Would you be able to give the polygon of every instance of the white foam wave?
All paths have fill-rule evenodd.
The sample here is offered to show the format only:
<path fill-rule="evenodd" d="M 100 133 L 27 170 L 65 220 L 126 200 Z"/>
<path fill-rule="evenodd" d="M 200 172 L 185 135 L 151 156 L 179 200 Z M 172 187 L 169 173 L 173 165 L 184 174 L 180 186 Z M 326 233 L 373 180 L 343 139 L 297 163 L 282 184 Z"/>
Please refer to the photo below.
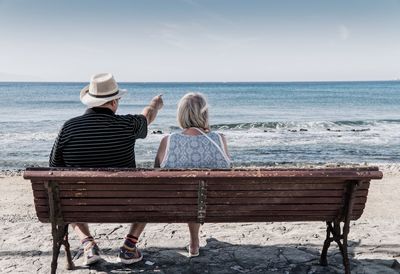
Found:
<path fill-rule="evenodd" d="M 3 142 L 7 142 L 12 143 L 20 141 L 54 141 L 58 133 L 54 132 L 24 132 L 22 133 L 0 133 L 0 138 L 3 144 Z"/>

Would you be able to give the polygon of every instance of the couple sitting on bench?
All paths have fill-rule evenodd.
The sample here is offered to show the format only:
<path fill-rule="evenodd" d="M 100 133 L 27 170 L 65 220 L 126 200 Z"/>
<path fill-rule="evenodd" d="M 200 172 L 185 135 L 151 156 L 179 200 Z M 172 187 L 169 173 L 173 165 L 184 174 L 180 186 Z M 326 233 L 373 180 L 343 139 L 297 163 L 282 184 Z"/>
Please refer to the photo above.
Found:
<path fill-rule="evenodd" d="M 141 115 L 116 115 L 120 99 L 127 91 L 120 89 L 110 73 L 93 75 L 89 85 L 81 90 L 80 99 L 88 108 L 83 115 L 73 118 L 65 122 L 56 139 L 51 153 L 49 163 L 51 167 L 136 168 L 134 149 L 136 139 L 147 137 L 147 126 L 154 121 L 158 112 L 163 106 L 163 101 L 160 95 L 153 98 L 149 106 L 145 107 Z M 182 132 L 169 135 L 162 139 L 155 160 L 155 167 L 168 168 L 230 168 L 230 160 L 228 155 L 226 141 L 223 135 L 210 131 L 208 106 L 204 96 L 198 93 L 188 93 L 179 101 L 177 117 Z M 142 260 L 142 255 L 136 246 L 139 237 L 145 227 L 145 223 L 136 223 L 131 225 L 129 232 L 119 252 L 117 260 L 125 264 L 131 264 Z M 82 242 L 84 264 L 92 264 L 100 260 L 100 251 L 86 223 L 80 223 L 71 225 Z M 199 256 L 199 233 L 200 223 L 188 223 L 190 234 L 190 243 L 187 247 L 190 256 Z"/>

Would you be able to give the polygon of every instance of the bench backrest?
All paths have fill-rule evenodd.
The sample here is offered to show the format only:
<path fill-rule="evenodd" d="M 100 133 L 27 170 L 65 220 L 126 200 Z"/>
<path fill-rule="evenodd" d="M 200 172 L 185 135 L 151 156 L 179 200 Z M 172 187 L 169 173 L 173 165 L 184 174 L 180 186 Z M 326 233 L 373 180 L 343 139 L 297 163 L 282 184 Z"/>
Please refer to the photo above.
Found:
<path fill-rule="evenodd" d="M 123 169 L 66 169 L 30 168 L 25 171 L 24 178 L 31 179 L 37 216 L 41 222 L 50 222 L 49 193 L 56 191 L 57 195 L 50 197 L 59 201 L 63 222 L 114 223 L 147 222 L 250 222 L 281 221 L 331 221 L 345 217 L 344 206 L 352 198 L 352 208 L 351 219 L 355 220 L 361 216 L 366 203 L 370 179 L 382 179 L 382 173 L 375 167 L 363 168 L 286 169 L 196 170 L 153 170 Z M 350 193 L 355 185 L 355 191 Z"/>

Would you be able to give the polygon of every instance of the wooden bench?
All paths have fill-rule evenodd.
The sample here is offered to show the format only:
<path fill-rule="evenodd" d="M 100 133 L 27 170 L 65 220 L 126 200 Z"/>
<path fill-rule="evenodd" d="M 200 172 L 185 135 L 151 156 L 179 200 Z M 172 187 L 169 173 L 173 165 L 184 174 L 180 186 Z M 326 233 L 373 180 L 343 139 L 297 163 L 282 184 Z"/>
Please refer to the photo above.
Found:
<path fill-rule="evenodd" d="M 72 169 L 28 168 L 24 174 L 24 179 L 31 179 L 35 206 L 39 221 L 52 224 L 53 252 L 51 272 L 55 274 L 61 245 L 65 245 L 68 270 L 73 268 L 68 240 L 68 223 L 131 223 L 135 222 L 164 223 L 209 222 L 213 223 L 226 222 L 260 222 L 323 221 L 327 223 L 326 237 L 320 259 L 321 265 L 327 265 L 327 251 L 332 241 L 337 243 L 341 252 L 346 273 L 350 273 L 347 245 L 350 220 L 357 220 L 363 213 L 371 179 L 382 179 L 382 173 L 375 167 L 360 168 L 289 169 L 245 169 L 223 170 L 169 170 L 109 169 Z"/>

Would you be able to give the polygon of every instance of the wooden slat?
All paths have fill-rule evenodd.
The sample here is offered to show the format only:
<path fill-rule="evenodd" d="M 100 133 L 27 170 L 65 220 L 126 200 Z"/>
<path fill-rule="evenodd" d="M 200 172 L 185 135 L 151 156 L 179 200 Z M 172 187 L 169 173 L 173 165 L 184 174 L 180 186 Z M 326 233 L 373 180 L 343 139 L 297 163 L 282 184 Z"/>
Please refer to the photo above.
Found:
<path fill-rule="evenodd" d="M 177 199 L 165 198 L 134 198 L 124 199 L 112 198 L 108 199 L 98 198 L 69 198 L 71 199 L 65 198 L 67 199 L 61 199 L 61 206 L 68 205 L 129 205 L 133 206 L 140 205 L 172 205 L 176 204 L 177 205 L 197 205 L 197 198 L 181 198 Z M 34 200 L 39 205 L 47 205 L 48 203 L 46 199 Z"/>
<path fill-rule="evenodd" d="M 111 198 L 138 198 L 136 197 L 145 198 L 191 198 L 197 198 L 197 191 L 162 191 L 155 190 L 151 191 L 60 191 L 60 198 L 77 198 L 81 197 L 90 198 L 106 198 L 104 199 Z M 34 196 L 38 198 L 43 198 L 47 197 L 47 192 L 39 191 L 34 191 Z"/>
<path fill-rule="evenodd" d="M 104 219 L 109 221 L 116 220 L 114 221 L 122 220 L 126 220 L 123 222 L 135 222 L 136 219 L 142 219 L 151 220 L 155 221 L 159 219 L 166 219 L 170 220 L 177 219 L 189 219 L 196 220 L 197 216 L 197 212 L 189 213 L 191 212 L 174 212 L 175 214 L 171 213 L 161 212 L 136 212 L 132 213 L 118 212 L 104 212 L 100 215 L 96 212 L 68 212 L 63 214 L 63 220 L 75 220 L 80 222 L 86 219 L 97 219 L 99 223 Z M 38 218 L 47 218 L 47 214 L 43 213 L 38 213 Z"/>
<path fill-rule="evenodd" d="M 242 198 L 265 197 L 323 197 L 341 197 L 343 194 L 343 190 L 332 190 L 328 191 L 312 190 L 308 190 L 304 191 L 300 190 L 293 191 L 287 190 L 273 191 L 269 191 L 207 191 L 207 198 L 230 198 L 228 197 L 236 198 Z"/>
<path fill-rule="evenodd" d="M 179 197 L 190 198 L 194 198 L 198 195 L 197 191 L 175 191 L 177 190 L 170 191 L 168 190 L 162 191 L 158 190 L 138 191 L 115 191 L 81 190 L 70 191 L 68 190 L 60 191 L 60 198 L 77 198 L 82 197 L 91 198 L 113 198 L 117 197 L 122 198 L 133 198 L 137 197 L 144 198 L 157 198 L 168 197 L 175 198 Z M 276 197 L 342 197 L 344 194 L 344 190 L 281 190 L 275 191 L 271 190 L 253 191 L 207 191 L 207 196 L 210 198 L 226 198 L 233 197 L 231 198 Z M 39 199 L 48 197 L 47 191 L 33 190 L 34 197 Z M 356 197 L 366 197 L 368 193 L 368 190 L 358 190 L 354 193 Z"/>
<path fill-rule="evenodd" d="M 138 178 L 141 180 L 148 178 L 179 178 L 179 180 L 186 178 L 195 178 L 199 179 L 210 178 L 250 178 L 248 177 L 258 178 L 262 177 L 267 178 L 325 178 L 341 178 L 345 180 L 359 180 L 382 179 L 382 174 L 377 167 L 364 167 L 362 168 L 328 168 L 296 169 L 292 168 L 284 169 L 263 169 L 259 168 L 253 169 L 215 170 L 184 170 L 124 169 L 93 169 L 49 168 L 27 168 L 23 175 L 25 179 L 39 180 L 45 178 L 52 180 L 62 179 L 63 180 L 88 178 L 90 180 L 101 178 Z"/>
<path fill-rule="evenodd" d="M 156 199 L 154 198 L 139 198 L 119 199 L 85 198 L 72 198 L 68 199 L 62 199 L 60 204 L 65 205 L 133 205 L 131 206 L 140 205 L 174 205 L 172 204 L 180 205 L 184 204 L 188 205 L 193 204 L 197 205 L 197 199 L 193 198 L 181 198 L 177 199 L 161 198 Z M 207 205 L 228 205 L 235 204 L 239 205 L 258 204 L 263 204 L 267 205 L 274 204 L 300 204 L 298 205 L 307 204 L 338 204 L 342 205 L 343 200 L 339 197 L 323 197 L 315 198 L 317 197 L 293 198 L 280 198 L 255 198 L 251 199 L 243 198 L 207 198 Z M 35 204 L 42 206 L 48 205 L 47 199 L 35 199 Z M 365 204 L 366 200 L 366 197 L 360 197 L 355 199 L 355 204 Z"/>
<path fill-rule="evenodd" d="M 59 187 L 60 191 L 68 190 L 81 191 L 87 190 L 106 191 L 153 191 L 156 189 L 160 191 L 197 191 L 199 185 L 195 184 L 191 184 L 187 185 L 183 184 L 178 185 L 174 184 L 166 184 L 148 185 L 146 184 L 138 185 L 132 183 L 128 184 L 114 184 L 110 185 L 100 184 L 60 184 Z M 230 184 L 208 185 L 207 190 L 210 191 L 248 191 L 277 190 L 345 190 L 345 184 L 280 184 L 274 183 L 272 184 Z M 43 184 L 32 184 L 32 189 L 35 191 L 42 191 L 47 192 Z M 369 186 L 369 182 L 368 184 L 364 184 L 357 188 L 357 192 L 363 190 L 368 190 Z"/>
<path fill-rule="evenodd" d="M 197 222 L 197 218 L 193 216 L 172 216 L 170 217 L 160 216 L 156 218 L 152 217 L 145 217 L 145 216 L 129 219 L 123 216 L 119 217 L 120 218 L 101 216 L 84 216 L 76 220 L 76 217 L 69 218 L 65 218 L 63 222 L 72 223 L 132 223 L 136 222 L 151 223 L 180 223 Z M 42 217 L 38 217 L 39 221 L 45 223 L 49 223 L 49 218 L 44 216 Z"/>
<path fill-rule="evenodd" d="M 322 216 L 336 216 L 340 213 L 340 209 L 334 210 L 324 210 L 306 211 L 302 212 L 302 211 L 291 210 L 281 211 L 268 210 L 246 211 L 240 211 L 220 212 L 222 211 L 217 212 L 207 211 L 206 216 L 212 217 L 219 216 L 267 216 L 265 217 L 274 216 L 296 216 L 300 215 L 315 216 L 313 215 Z M 359 215 L 360 213 L 357 209 L 351 213 L 354 215 Z"/>
<path fill-rule="evenodd" d="M 336 206 L 320 204 L 313 204 L 309 205 L 305 204 L 306 205 L 267 205 L 269 206 L 261 205 L 213 205 L 207 207 L 207 213 L 217 212 L 238 211 L 255 211 L 260 210 L 283 211 L 287 210 L 294 211 L 306 211 L 329 210 L 341 208 L 340 204 Z M 101 212 L 106 211 L 113 212 L 124 211 L 122 212 L 151 211 L 160 211 L 164 210 L 169 211 L 190 211 L 197 210 L 197 205 L 162 205 L 158 206 L 152 205 L 143 205 L 131 206 L 127 205 L 109 206 L 62 206 L 62 212 L 73 211 L 83 212 L 90 211 L 96 211 Z M 48 206 L 36 206 L 36 212 L 48 212 L 49 210 Z M 355 204 L 353 209 L 359 211 L 364 209 L 366 205 L 360 204 Z"/>
<path fill-rule="evenodd" d="M 197 216 L 197 211 L 190 212 L 186 211 L 180 211 L 170 212 L 166 211 L 160 212 L 149 212 L 103 212 L 100 214 L 97 212 L 64 212 L 63 215 L 64 218 L 72 218 L 74 217 L 78 219 L 82 217 L 98 217 L 117 218 L 115 219 L 123 218 L 127 218 L 131 219 L 133 218 L 142 216 L 147 217 L 152 217 L 155 219 L 158 217 L 179 217 L 177 216 L 186 217 L 190 217 Z"/>
<path fill-rule="evenodd" d="M 252 177 L 232 178 L 226 177 L 228 178 L 205 178 L 210 186 L 223 184 L 225 185 L 232 184 L 236 185 L 237 184 L 279 184 L 283 185 L 288 184 L 316 184 L 320 185 L 327 184 L 344 184 L 348 181 L 358 181 L 356 180 L 347 180 L 343 178 L 329 177 L 324 178 L 314 177 L 270 177 L 260 177 L 256 178 Z"/>
<path fill-rule="evenodd" d="M 313 221 L 318 222 L 333 221 L 335 218 L 335 216 L 309 216 L 306 215 L 302 216 L 292 216 L 288 217 L 284 216 L 280 216 L 270 217 L 266 221 L 265 217 L 256 216 L 228 217 L 205 217 L 205 223 L 224 223 L 228 222 L 233 223 L 260 222 L 296 222 Z M 68 223 L 132 223 L 136 222 L 153 223 L 181 223 L 196 222 L 198 221 L 196 217 L 165 217 L 161 216 L 156 219 L 152 217 L 146 217 L 144 216 L 135 218 L 130 220 L 125 217 L 118 218 L 100 217 L 91 217 L 83 217 L 78 220 L 74 217 L 70 218 L 65 218 L 64 221 Z M 43 223 L 49 223 L 48 217 L 44 216 L 42 217 L 38 217 L 39 221 Z M 350 220 L 356 220 L 361 217 L 352 215 Z"/>
<path fill-rule="evenodd" d="M 220 212 L 237 211 L 245 211 L 268 210 L 272 210 L 277 211 L 281 210 L 283 211 L 287 210 L 302 211 L 328 210 L 335 208 L 341 208 L 341 205 L 313 204 L 300 204 L 302 205 L 294 204 L 296 205 L 290 204 L 280 204 L 278 205 L 208 205 L 206 209 L 207 210 L 207 214 L 213 212 L 222 211 Z M 361 210 L 365 208 L 365 205 L 361 204 L 354 204 L 354 210 Z"/>
<path fill-rule="evenodd" d="M 109 191 L 152 191 L 156 190 L 163 191 L 197 191 L 198 187 L 198 184 L 153 184 L 136 184 L 132 183 L 126 184 L 111 184 L 111 185 L 91 183 L 85 184 L 60 184 L 59 187 L 60 191 L 69 190 L 75 190 L 79 191 L 86 190 Z M 47 191 L 42 184 L 33 184 L 33 190 L 40 191 Z"/>
<path fill-rule="evenodd" d="M 178 211 L 197 211 L 197 205 L 157 205 L 159 206 L 153 205 L 138 205 L 134 206 L 130 205 L 123 205 L 101 206 L 82 206 L 75 205 L 71 206 L 62 206 L 62 212 L 83 212 L 92 211 L 102 212 L 122 212 L 120 211 L 126 212 L 149 211 L 171 211 L 169 212 Z M 42 212 L 48 212 L 48 206 L 38 206 L 35 210 Z"/>
<path fill-rule="evenodd" d="M 147 190 L 127 190 L 114 188 L 118 190 L 98 190 L 94 187 L 91 187 L 91 189 L 79 188 L 72 190 L 68 190 L 74 188 L 69 186 L 66 190 L 60 189 L 60 197 L 140 197 L 173 197 L 177 196 L 184 197 L 192 197 L 196 196 L 198 191 L 197 189 L 185 190 L 170 190 L 169 188 L 165 189 L 159 188 L 147 188 Z M 261 196 L 270 197 L 274 196 L 278 197 L 285 196 L 323 196 L 327 197 L 332 196 L 344 196 L 344 190 L 332 189 L 328 190 L 314 189 L 303 190 L 299 189 L 291 190 L 275 190 L 271 189 L 265 190 L 232 190 L 207 190 L 207 196 L 212 197 L 237 197 L 242 196 L 247 197 Z M 44 198 L 48 196 L 47 191 L 45 190 L 34 190 L 33 193 L 35 198 Z M 368 189 L 362 190 L 360 189 L 355 191 L 355 196 L 367 196 L 368 192 Z"/>
<path fill-rule="evenodd" d="M 239 216 L 241 217 L 233 216 L 231 217 L 227 216 L 205 217 L 205 223 L 224 223 L 228 222 L 232 223 L 251 222 L 295 222 L 314 221 L 318 222 L 323 221 L 333 221 L 336 216 L 329 216 L 331 217 L 323 216 L 310 216 L 306 215 L 302 216 L 301 215 L 297 216 L 270 216 L 266 221 L 265 217 L 259 216 Z M 351 216 L 351 220 L 355 220 L 359 218 L 359 216 Z"/>
<path fill-rule="evenodd" d="M 239 211 L 231 212 L 233 211 L 227 212 L 209 212 L 208 210 L 206 216 L 210 217 L 223 216 L 265 216 L 266 218 L 270 216 L 296 216 L 301 215 L 301 216 L 305 215 L 310 216 L 336 216 L 340 213 L 338 210 L 310 211 L 305 212 L 299 211 L 271 211 L 265 210 L 267 211 Z"/>
<path fill-rule="evenodd" d="M 232 191 L 259 190 L 330 190 L 328 189 L 337 190 L 344 190 L 346 185 L 346 184 L 342 182 L 338 183 L 323 183 L 325 184 L 317 183 L 294 183 L 292 182 L 283 184 L 274 182 L 272 183 L 262 183 L 258 182 L 253 184 L 244 182 L 246 183 L 224 184 L 221 183 L 217 184 L 207 184 L 207 188 L 209 191 L 228 190 Z M 369 188 L 369 183 L 365 183 L 356 189 L 365 190 Z"/>
<path fill-rule="evenodd" d="M 111 198 L 190 198 L 196 198 L 198 193 L 193 191 L 62 191 L 60 194 L 60 198 L 102 198 L 106 199 Z M 260 197 L 258 198 L 267 197 L 275 198 L 282 197 L 342 197 L 345 192 L 337 190 L 327 191 L 312 191 L 314 190 L 303 191 L 299 190 L 295 191 L 290 191 L 287 190 L 283 191 L 207 191 L 207 197 L 212 198 L 253 198 Z M 34 191 L 34 197 L 39 198 L 47 198 L 48 196 L 47 192 L 41 191 Z M 357 197 L 366 197 L 368 192 L 366 191 L 357 191 L 355 195 Z"/>
<path fill-rule="evenodd" d="M 227 181 L 222 178 L 215 179 L 211 178 L 207 178 L 206 180 L 211 187 L 220 185 L 224 185 L 228 186 L 232 184 L 237 185 L 274 185 L 274 184 L 279 186 L 289 184 L 289 185 L 298 184 L 302 185 L 307 184 L 311 184 L 323 186 L 324 185 L 342 185 L 346 184 L 346 180 L 342 179 L 328 177 L 323 179 L 303 178 L 274 178 L 270 179 L 262 178 L 225 178 Z M 180 185 L 184 184 L 191 185 L 197 185 L 200 180 L 195 178 L 181 178 L 183 179 L 176 178 L 168 179 L 164 178 L 158 179 L 152 179 L 140 180 L 136 178 L 95 178 L 97 179 L 88 181 L 76 179 L 72 180 L 54 180 L 60 185 L 103 185 L 107 184 L 116 185 L 150 185 L 154 184 L 163 185 Z M 35 186 L 44 185 L 45 180 L 36 180 L 30 183 Z M 359 186 L 362 187 L 370 184 L 368 180 Z"/>
<path fill-rule="evenodd" d="M 197 211 L 191 214 L 188 212 L 174 212 L 174 214 L 165 212 L 101 212 L 101 216 L 98 212 L 66 212 L 62 214 L 64 219 L 68 219 L 74 218 L 78 220 L 82 218 L 89 217 L 103 217 L 119 219 L 123 218 L 130 219 L 140 218 L 141 217 L 152 218 L 155 220 L 159 217 L 197 217 Z M 289 217 L 294 216 L 321 216 L 330 217 L 337 216 L 339 212 L 331 211 L 309 212 L 305 213 L 299 212 L 285 212 L 279 211 L 275 212 L 271 211 L 272 212 L 232 212 L 224 214 L 222 213 L 207 214 L 207 217 L 236 217 L 241 218 L 249 216 L 255 216 L 264 217 L 265 221 L 269 221 L 269 217 L 285 216 Z M 41 217 L 45 217 L 48 215 L 44 213 L 37 213 Z M 358 215 L 356 212 L 354 215 Z"/>
<path fill-rule="evenodd" d="M 142 215 L 144 216 L 133 215 L 129 216 L 125 215 L 120 215 L 116 216 L 114 212 L 112 215 L 87 215 L 87 214 L 79 216 L 73 215 L 64 217 L 64 222 L 77 222 L 100 223 L 122 223 L 145 222 L 151 223 L 170 222 L 197 222 L 197 217 L 192 215 L 183 215 L 165 216 L 167 215 L 154 216 Z M 333 221 L 336 217 L 336 215 L 311 215 L 303 214 L 305 215 L 275 216 L 255 216 L 251 215 L 231 216 L 205 216 L 205 222 L 211 222 L 215 223 L 226 222 L 263 222 L 286 221 Z M 39 215 L 38 218 L 47 222 L 48 218 L 46 215 Z M 359 215 L 352 215 L 350 219 L 354 220 L 359 218 Z"/>
<path fill-rule="evenodd" d="M 216 204 L 342 204 L 343 200 L 341 197 L 322 197 L 318 198 L 314 197 L 303 197 L 299 198 L 254 198 L 250 199 L 244 198 L 207 198 L 207 205 Z M 355 201 L 357 203 L 365 203 L 367 198 L 363 197 L 361 198 L 356 198 Z"/>
<path fill-rule="evenodd" d="M 47 181 L 56 181 L 60 185 L 76 184 L 83 185 L 95 184 L 106 185 L 104 184 L 127 185 L 131 184 L 140 185 L 164 184 L 183 185 L 197 185 L 200 179 L 191 177 L 181 178 L 148 178 L 141 178 L 119 177 L 103 177 L 81 178 L 67 178 L 47 178 Z M 44 180 L 40 180 L 34 181 L 31 183 L 37 185 L 43 184 Z"/>
<path fill-rule="evenodd" d="M 343 190 L 327 190 L 323 191 L 319 190 L 304 190 L 306 191 L 300 190 L 293 191 L 285 190 L 279 191 L 221 191 L 207 191 L 207 197 L 212 198 L 226 198 L 230 197 L 235 198 L 244 198 L 249 197 L 247 198 L 260 197 L 341 197 L 345 194 Z M 357 191 L 356 196 L 359 197 L 363 197 L 367 195 L 367 191 L 361 190 L 363 191 Z"/>

